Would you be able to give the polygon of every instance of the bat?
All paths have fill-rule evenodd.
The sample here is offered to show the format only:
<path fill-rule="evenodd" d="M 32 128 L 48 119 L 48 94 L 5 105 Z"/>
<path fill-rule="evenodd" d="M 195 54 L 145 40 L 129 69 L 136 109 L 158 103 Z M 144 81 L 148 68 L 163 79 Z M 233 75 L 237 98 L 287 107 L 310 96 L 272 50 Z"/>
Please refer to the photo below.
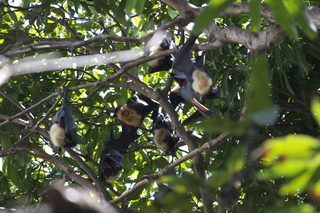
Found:
<path fill-rule="evenodd" d="M 153 55 L 160 52 L 164 50 L 166 50 L 176 47 L 175 42 L 174 35 L 172 31 L 166 31 L 166 32 L 162 38 L 162 40 L 158 41 L 155 45 L 151 46 L 149 50 L 149 55 Z M 150 73 L 152 73 L 160 71 L 166 71 L 170 69 L 171 69 L 173 60 L 172 54 L 164 56 L 155 59 L 148 62 L 149 70 Z"/>
<path fill-rule="evenodd" d="M 117 180 L 121 175 L 121 171 L 125 162 L 123 153 L 117 149 L 106 147 L 105 147 L 102 152 L 100 159 L 99 170 L 99 179 L 102 181 L 109 182 L 113 182 Z"/>
<path fill-rule="evenodd" d="M 62 107 L 52 119 L 50 123 L 50 130 L 49 132 L 52 143 L 57 147 L 72 147 L 77 145 L 78 143 L 77 130 L 77 126 L 71 112 L 69 105 L 67 94 L 68 90 L 68 86 L 64 88 L 64 93 Z"/>
<path fill-rule="evenodd" d="M 118 179 L 121 175 L 121 171 L 123 167 L 124 163 L 124 153 L 126 153 L 131 142 L 132 142 L 138 138 L 136 132 L 137 128 L 129 126 L 123 123 L 122 126 L 122 132 L 119 139 L 114 139 L 113 131 L 111 128 L 110 140 L 103 142 L 104 148 L 100 157 L 99 176 L 100 180 L 108 182 L 113 182 Z"/>
<path fill-rule="evenodd" d="M 117 119 L 129 126 L 137 128 L 138 127 L 142 124 L 143 119 L 153 110 L 158 106 L 158 104 L 147 97 L 141 94 L 136 94 L 129 98 L 124 106 L 120 106 L 116 108 L 115 112 Z"/>
<path fill-rule="evenodd" d="M 187 101 L 193 105 L 207 118 L 213 116 L 213 113 L 207 108 L 200 103 L 195 99 L 195 95 L 199 94 L 197 95 L 212 97 L 211 93 L 216 94 L 217 92 L 217 88 L 214 83 L 209 73 L 201 63 L 193 63 L 191 59 L 190 53 L 194 44 L 196 39 L 197 39 L 198 35 L 191 35 L 187 41 L 177 53 L 173 62 L 172 68 L 173 70 L 172 75 L 178 83 L 180 87 L 178 91 L 183 98 Z"/>
<path fill-rule="evenodd" d="M 154 141 L 158 149 L 159 149 L 167 154 L 174 156 L 176 150 L 175 146 L 179 139 L 178 137 L 174 137 L 172 133 L 171 124 L 170 118 L 164 113 L 160 113 L 155 122 L 153 130 L 154 130 Z"/>
<path fill-rule="evenodd" d="M 179 104 L 184 102 L 184 98 L 180 95 L 179 90 L 180 86 L 178 84 L 176 88 L 175 86 L 170 93 L 169 96 L 169 98 L 170 102 L 174 109 L 176 109 L 176 108 Z"/>

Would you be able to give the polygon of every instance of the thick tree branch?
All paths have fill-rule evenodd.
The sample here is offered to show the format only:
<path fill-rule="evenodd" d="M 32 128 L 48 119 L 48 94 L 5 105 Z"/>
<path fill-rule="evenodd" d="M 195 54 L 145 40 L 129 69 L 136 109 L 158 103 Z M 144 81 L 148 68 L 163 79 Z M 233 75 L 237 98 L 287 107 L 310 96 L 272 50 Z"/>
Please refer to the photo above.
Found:
<path fill-rule="evenodd" d="M 23 143 L 25 144 L 20 144 L 14 148 L 20 153 L 40 158 L 45 160 L 51 163 L 56 165 L 64 171 L 68 177 L 75 181 L 85 188 L 89 190 L 93 193 L 101 197 L 101 193 L 90 181 L 85 179 L 76 173 L 68 164 L 63 161 L 63 158 L 55 156 L 52 156 L 43 151 L 38 145 L 27 142 Z M 26 151 L 26 150 L 30 150 L 31 151 Z"/>

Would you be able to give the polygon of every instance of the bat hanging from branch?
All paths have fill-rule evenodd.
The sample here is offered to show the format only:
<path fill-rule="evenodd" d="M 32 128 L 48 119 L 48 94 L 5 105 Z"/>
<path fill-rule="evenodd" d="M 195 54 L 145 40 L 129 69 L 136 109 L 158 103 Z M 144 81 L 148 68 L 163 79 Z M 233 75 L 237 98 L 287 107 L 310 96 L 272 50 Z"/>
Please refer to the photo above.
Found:
<path fill-rule="evenodd" d="M 77 130 L 77 126 L 71 112 L 67 95 L 68 89 L 68 87 L 64 87 L 64 94 L 63 98 L 62 107 L 52 119 L 49 132 L 52 143 L 57 147 L 72 147 L 77 145 L 78 143 Z"/>
<path fill-rule="evenodd" d="M 177 53 L 175 56 L 172 67 L 173 69 L 172 75 L 178 83 L 180 87 L 178 91 L 183 98 L 187 101 L 192 104 L 207 118 L 213 116 L 213 113 L 207 108 L 200 103 L 195 99 L 195 95 L 200 95 L 209 98 L 213 98 L 218 97 L 218 91 L 217 87 L 214 83 L 207 69 L 203 65 L 203 61 L 193 63 L 191 59 L 190 53 L 195 42 L 198 36 L 191 34 L 189 38 L 183 46 Z"/>

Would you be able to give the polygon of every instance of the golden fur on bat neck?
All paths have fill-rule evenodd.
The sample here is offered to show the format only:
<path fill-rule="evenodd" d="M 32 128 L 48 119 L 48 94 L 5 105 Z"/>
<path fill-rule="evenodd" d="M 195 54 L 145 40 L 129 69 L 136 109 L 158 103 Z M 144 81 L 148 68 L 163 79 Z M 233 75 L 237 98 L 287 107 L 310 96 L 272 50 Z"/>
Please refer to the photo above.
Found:
<path fill-rule="evenodd" d="M 130 108 L 126 106 L 121 106 L 117 112 L 116 115 L 119 120 L 124 123 L 130 126 L 137 127 L 138 127 L 141 125 L 142 121 L 142 117 L 140 113 L 136 110 L 132 108 Z"/>
<path fill-rule="evenodd" d="M 209 93 L 213 85 L 213 82 L 209 75 L 203 70 L 198 68 L 196 68 L 192 74 L 193 82 L 192 87 L 194 91 L 200 95 L 205 95 Z"/>
<path fill-rule="evenodd" d="M 58 147 L 62 147 L 66 145 L 66 133 L 65 129 L 60 126 L 60 125 L 56 123 L 51 126 L 49 134 L 50 134 L 50 138 L 53 144 Z"/>

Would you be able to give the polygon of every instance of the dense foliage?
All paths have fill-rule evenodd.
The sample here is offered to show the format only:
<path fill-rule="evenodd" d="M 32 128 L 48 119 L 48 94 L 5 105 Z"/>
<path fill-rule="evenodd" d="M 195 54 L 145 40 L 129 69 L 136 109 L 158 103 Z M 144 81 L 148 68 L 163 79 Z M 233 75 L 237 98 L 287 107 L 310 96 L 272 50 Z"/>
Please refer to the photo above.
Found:
<path fill-rule="evenodd" d="M 38 203 L 42 192 L 57 180 L 64 179 L 67 185 L 76 188 L 80 186 L 92 191 L 124 211 L 135 210 L 139 211 L 206 212 L 216 211 L 223 212 L 315 212 L 320 209 L 320 143 L 318 139 L 320 122 L 319 82 L 320 76 L 320 45 L 317 31 L 318 25 L 313 25 L 305 6 L 318 6 L 319 2 L 294 0 L 288 1 L 266 0 L 277 21 L 287 34 L 277 45 L 266 42 L 267 51 L 249 51 L 246 45 L 231 40 L 218 47 L 208 45 L 214 41 L 201 34 L 199 38 L 198 50 L 206 50 L 206 65 L 219 89 L 220 99 L 204 100 L 205 105 L 214 111 L 214 117 L 209 119 L 200 117 L 183 126 L 177 121 L 186 121 L 196 110 L 188 103 L 180 105 L 176 111 L 166 105 L 168 90 L 176 85 L 168 71 L 149 73 L 146 57 L 128 62 L 88 63 L 84 66 L 77 66 L 76 62 L 71 66 L 59 69 L 20 75 L 15 73 L 0 86 L 0 138 L 2 166 L 0 174 L 0 205 L 7 208 L 24 207 Z M 5 67 L 6 63 L 18 64 L 24 61 L 45 60 L 49 57 L 67 59 L 71 57 L 88 55 L 94 59 L 98 54 L 129 50 L 145 46 L 156 29 L 164 24 L 172 23 L 184 9 L 194 9 L 197 16 L 204 1 L 190 0 L 197 7 L 191 7 L 183 1 L 107 0 L 95 0 L 91 1 L 73 0 L 40 1 L 28 0 L 16 5 L 12 2 L 0 2 L 0 68 Z M 140 136 L 125 155 L 125 162 L 121 177 L 110 185 L 97 179 L 99 160 L 103 148 L 102 142 L 109 139 L 112 130 L 117 138 L 121 133 L 121 126 L 114 114 L 115 107 L 125 104 L 134 90 L 148 95 L 162 105 L 171 117 L 175 134 L 180 137 L 179 147 L 175 157 L 169 156 L 154 146 L 151 114 L 147 116 L 137 132 Z M 231 27 L 251 31 L 255 35 L 274 25 L 270 19 L 260 15 L 267 7 L 261 7 L 261 1 L 253 0 L 244 6 L 251 9 L 229 15 L 221 13 L 226 9 L 232 10 L 233 1 L 213 1 L 195 21 L 195 30 L 202 30 L 212 22 L 221 29 Z M 72 112 L 78 126 L 79 144 L 72 150 L 63 151 L 62 156 L 53 152 L 48 132 L 50 120 L 61 106 L 61 88 L 69 86 L 69 98 Z M 186 17 L 186 23 L 176 23 L 169 27 L 174 32 L 177 44 L 183 44 L 190 33 L 183 26 L 193 20 Z M 159 172 L 159 176 L 148 176 Z M 4 68 L 0 74 L 4 75 Z"/>

